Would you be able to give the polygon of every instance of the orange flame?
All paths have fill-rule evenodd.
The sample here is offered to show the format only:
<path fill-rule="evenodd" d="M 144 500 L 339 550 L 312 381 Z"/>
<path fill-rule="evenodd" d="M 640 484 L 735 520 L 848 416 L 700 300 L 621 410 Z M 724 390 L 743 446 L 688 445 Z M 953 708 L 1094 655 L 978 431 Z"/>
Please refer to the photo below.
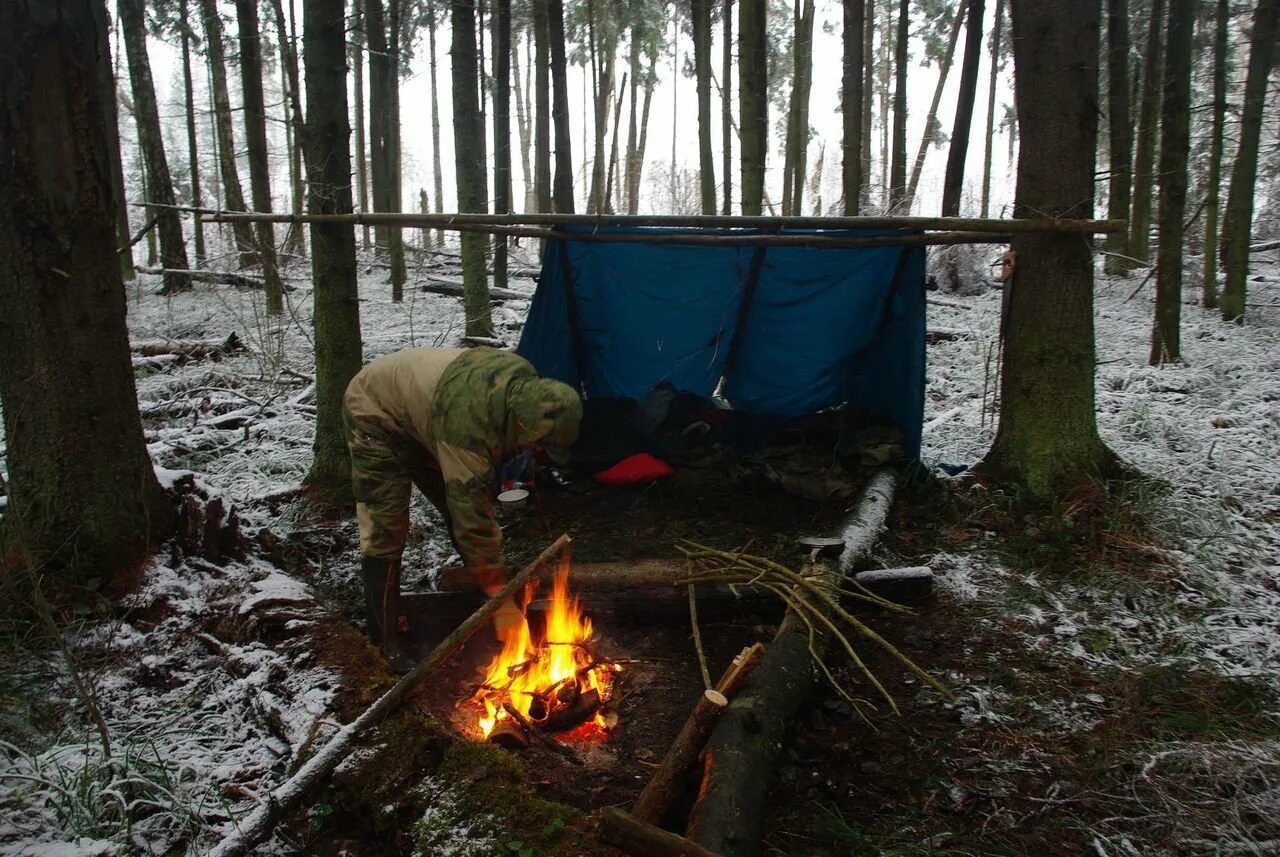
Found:
<path fill-rule="evenodd" d="M 593 631 L 591 620 L 583 614 L 579 600 L 570 594 L 568 582 L 570 559 L 564 556 L 554 577 L 544 636 L 535 640 L 527 620 L 528 607 L 537 585 L 527 586 L 521 607 L 522 621 L 506 636 L 501 650 L 488 667 L 482 685 L 474 697 L 483 705 L 485 713 L 477 721 L 482 733 L 487 738 L 498 721 L 509 718 L 502 704 L 508 703 L 528 719 L 536 721 L 547 714 L 545 708 L 534 717 L 537 699 L 549 700 L 554 710 L 558 691 L 567 691 L 568 695 L 596 690 L 603 701 L 607 698 L 613 672 L 622 669 L 615 664 L 595 664 L 588 645 Z M 597 714 L 596 722 L 602 726 L 604 722 Z"/>

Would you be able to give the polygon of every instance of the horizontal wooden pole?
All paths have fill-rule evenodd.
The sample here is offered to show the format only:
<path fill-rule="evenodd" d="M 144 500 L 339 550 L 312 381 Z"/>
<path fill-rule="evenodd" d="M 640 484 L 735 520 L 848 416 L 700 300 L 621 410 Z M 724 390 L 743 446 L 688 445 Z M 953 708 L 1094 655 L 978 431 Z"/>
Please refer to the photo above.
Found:
<path fill-rule="evenodd" d="M 463 225 L 498 227 L 630 227 L 784 229 L 904 229 L 926 231 L 1008 233 L 1053 233 L 1096 234 L 1123 233 L 1129 226 L 1121 220 L 1010 219 L 891 216 L 811 216 L 805 217 L 723 216 L 542 214 L 412 213 L 373 212 L 342 214 L 305 214 L 220 211 L 210 212 L 206 209 L 192 209 L 206 222 L 347 223 L 354 225 L 424 227 L 456 230 Z"/>

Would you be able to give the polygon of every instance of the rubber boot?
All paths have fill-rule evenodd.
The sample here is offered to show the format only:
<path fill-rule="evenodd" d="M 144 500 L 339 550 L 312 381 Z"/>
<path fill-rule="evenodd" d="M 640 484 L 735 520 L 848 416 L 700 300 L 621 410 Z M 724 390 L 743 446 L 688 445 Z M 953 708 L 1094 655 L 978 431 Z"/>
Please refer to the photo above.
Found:
<path fill-rule="evenodd" d="M 382 648 L 392 670 L 399 673 L 407 672 L 413 665 L 401 650 L 399 626 L 400 608 L 400 564 L 398 559 L 363 557 L 362 574 L 366 613 L 370 637 Z"/>

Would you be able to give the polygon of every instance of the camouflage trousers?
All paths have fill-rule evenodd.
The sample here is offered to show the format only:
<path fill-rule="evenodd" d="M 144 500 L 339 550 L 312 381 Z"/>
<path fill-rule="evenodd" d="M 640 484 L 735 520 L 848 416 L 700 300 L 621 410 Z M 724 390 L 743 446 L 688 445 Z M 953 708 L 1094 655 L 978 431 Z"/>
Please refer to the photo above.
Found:
<path fill-rule="evenodd" d="M 362 553 L 369 557 L 400 559 L 407 540 L 412 487 L 416 485 L 443 517 L 446 530 L 453 541 L 452 524 L 447 503 L 445 486 L 440 465 L 430 453 L 415 441 L 354 417 L 344 409 L 343 416 L 351 462 L 352 482 Z"/>

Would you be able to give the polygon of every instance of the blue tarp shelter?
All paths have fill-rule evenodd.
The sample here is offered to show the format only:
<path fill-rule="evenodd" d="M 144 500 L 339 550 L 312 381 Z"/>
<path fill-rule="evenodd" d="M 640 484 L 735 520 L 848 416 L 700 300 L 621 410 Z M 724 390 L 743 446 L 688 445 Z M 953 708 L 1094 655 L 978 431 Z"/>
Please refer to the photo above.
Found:
<path fill-rule="evenodd" d="M 585 397 L 642 399 L 660 381 L 706 398 L 718 392 L 736 410 L 783 417 L 801 416 L 846 403 L 864 419 L 901 427 L 909 453 L 918 455 L 922 425 L 925 369 L 925 255 L 922 247 L 892 246 L 846 248 L 727 244 L 714 246 L 600 241 L 600 234 L 630 233 L 743 235 L 757 230 L 717 230 L 656 227 L 565 227 L 563 240 L 548 241 L 536 291 L 517 351 L 542 373 L 580 389 Z M 899 230 L 823 230 L 822 236 L 869 236 L 909 234 Z M 595 242 L 572 240 L 582 231 L 596 234 Z"/>

